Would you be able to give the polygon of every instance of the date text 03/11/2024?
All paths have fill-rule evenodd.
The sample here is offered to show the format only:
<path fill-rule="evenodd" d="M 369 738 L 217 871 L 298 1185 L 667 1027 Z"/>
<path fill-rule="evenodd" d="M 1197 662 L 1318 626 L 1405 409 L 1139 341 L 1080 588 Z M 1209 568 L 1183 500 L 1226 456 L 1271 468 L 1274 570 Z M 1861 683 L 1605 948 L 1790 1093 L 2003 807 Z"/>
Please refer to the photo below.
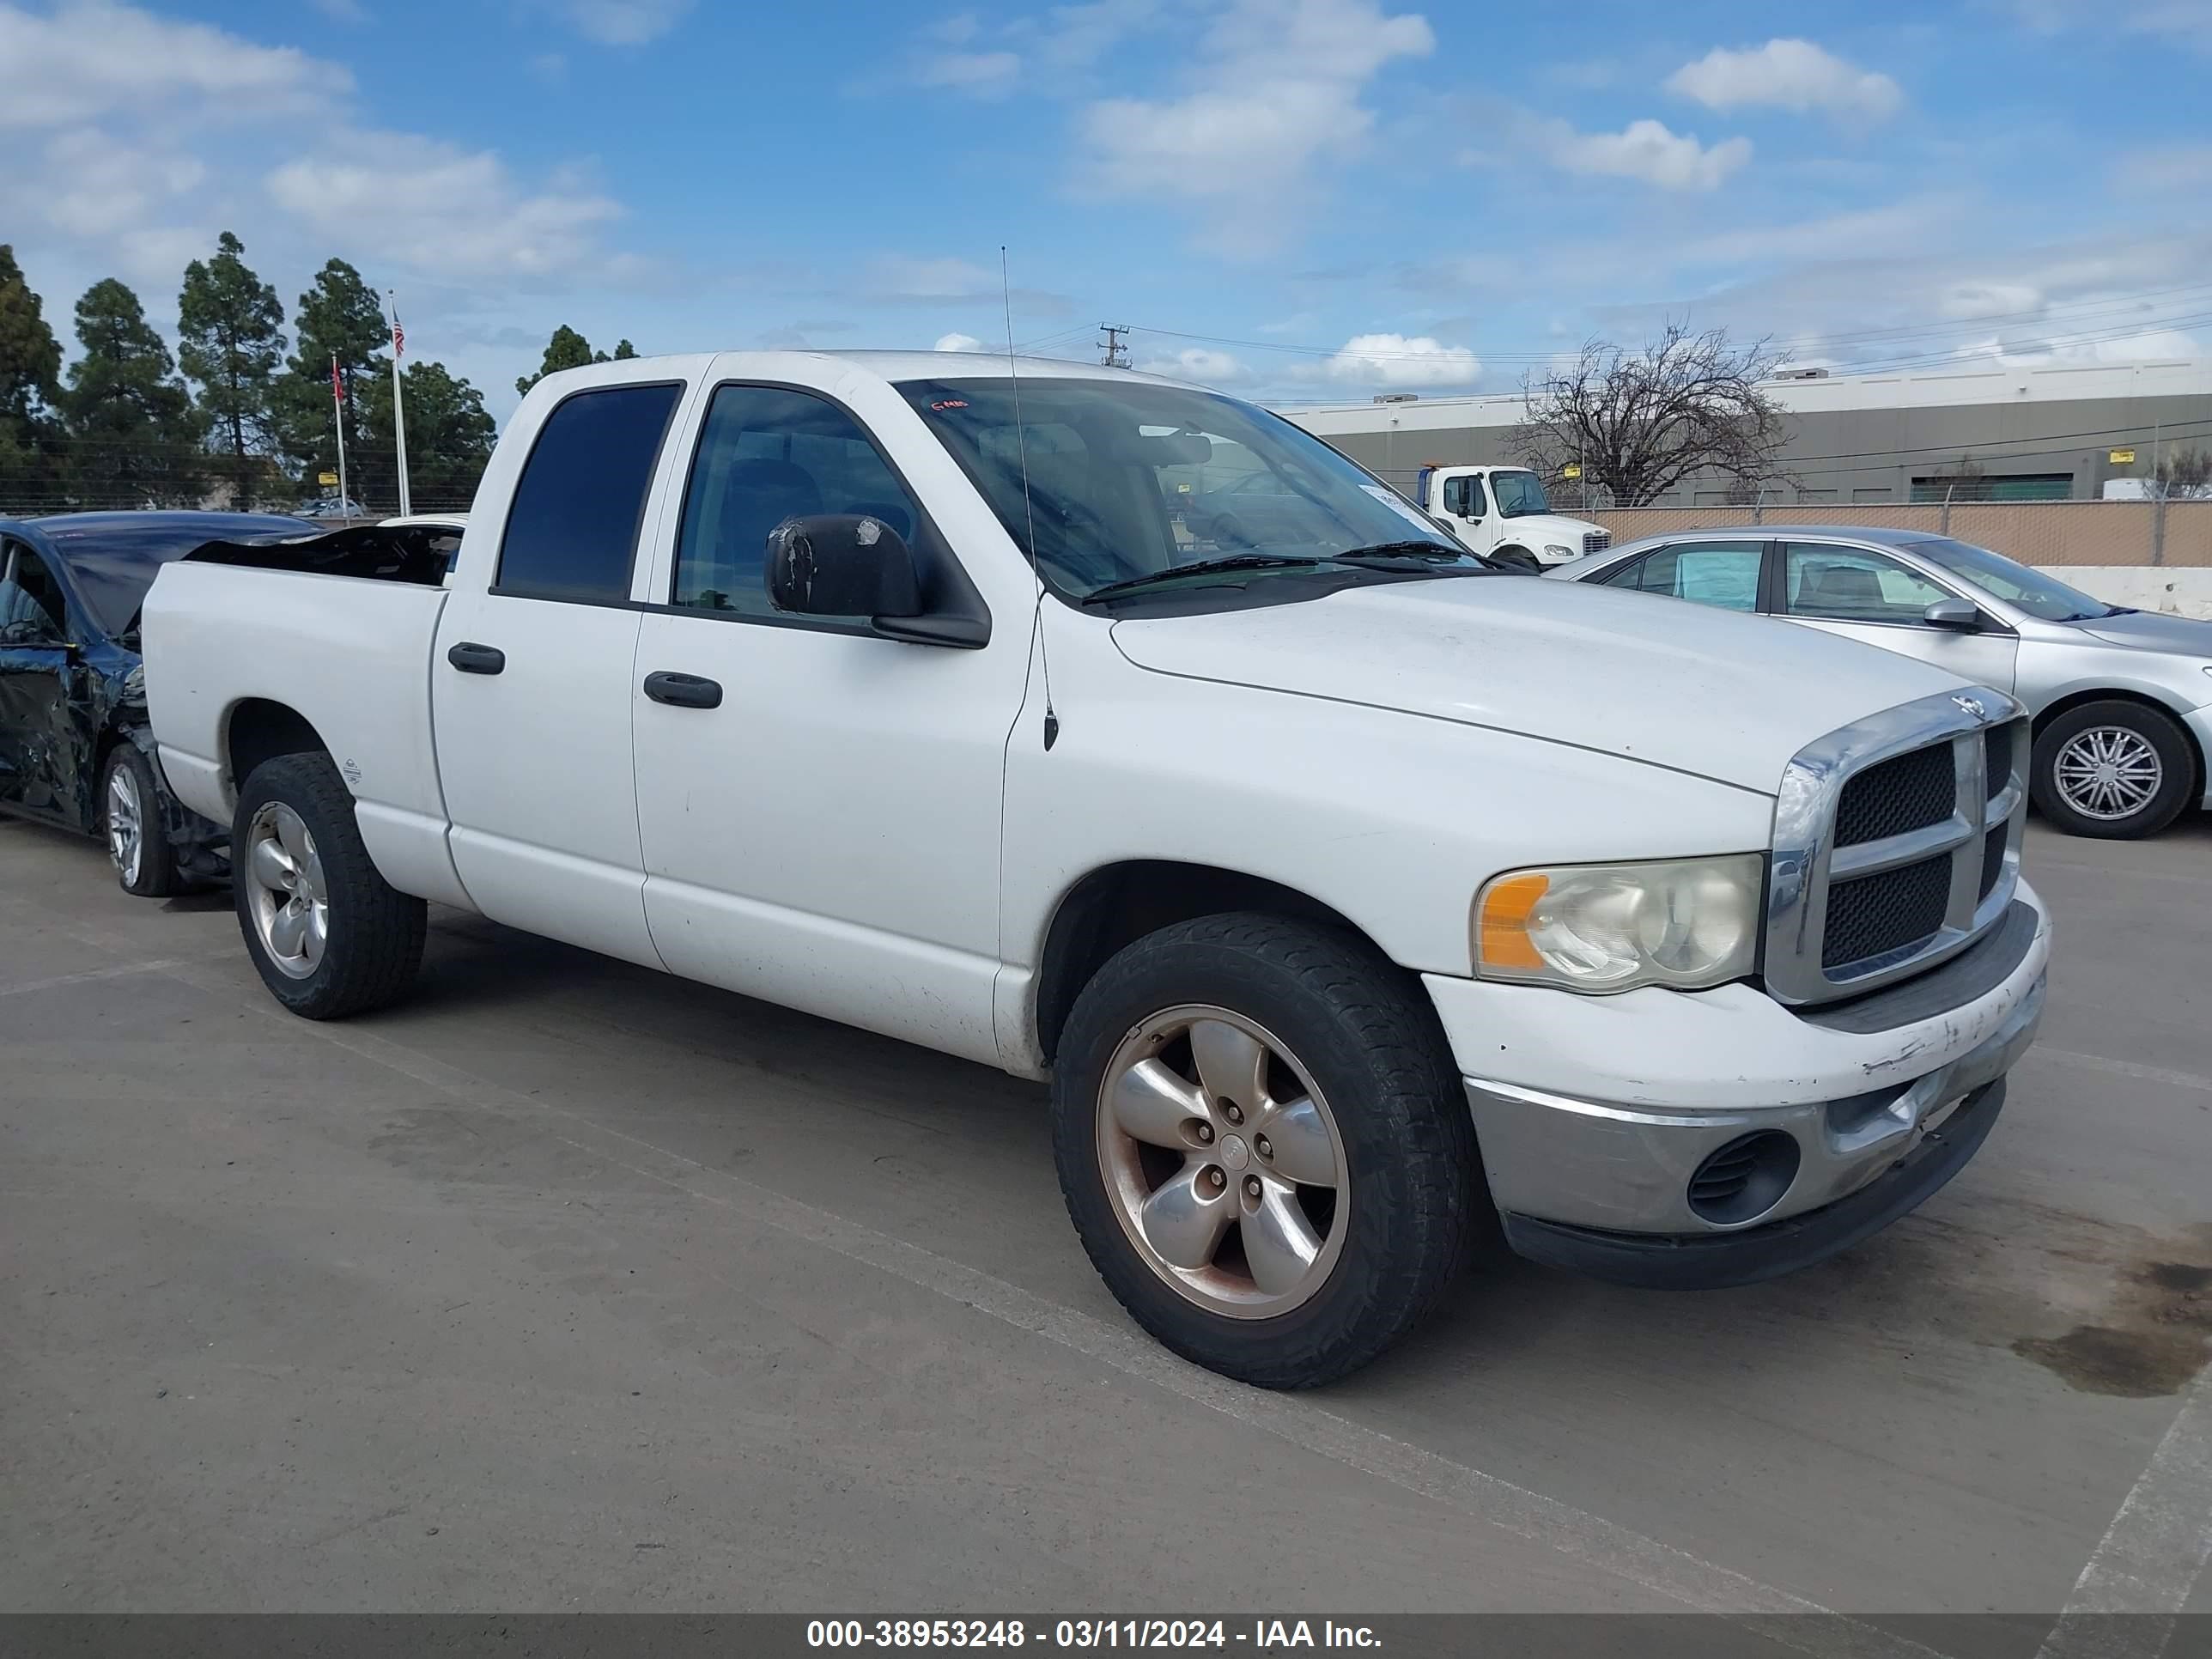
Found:
<path fill-rule="evenodd" d="M 1309 1648 L 1373 1649 L 1382 1644 L 1370 1626 L 1292 1619 L 1255 1620 L 1245 1629 L 1223 1620 L 1113 1619 L 1060 1619 L 1048 1626 L 1015 1620 L 939 1619 L 922 1620 L 810 1620 L 805 1631 L 809 1648 L 1021 1648 L 1033 1644 L 1065 1650 L 1226 1647 L 1233 1642 L 1259 1650 Z"/>

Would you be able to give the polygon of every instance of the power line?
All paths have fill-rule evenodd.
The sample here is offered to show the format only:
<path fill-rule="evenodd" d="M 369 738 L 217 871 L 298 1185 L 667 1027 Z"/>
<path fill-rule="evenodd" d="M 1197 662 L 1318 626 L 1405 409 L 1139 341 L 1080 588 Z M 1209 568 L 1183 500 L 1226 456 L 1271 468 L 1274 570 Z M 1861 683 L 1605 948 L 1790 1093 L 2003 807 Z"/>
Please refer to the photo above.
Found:
<path fill-rule="evenodd" d="M 1131 332 L 1129 326 L 1109 325 L 1102 322 L 1097 326 L 1105 337 L 1100 343 L 1102 350 L 1101 363 L 1108 367 L 1127 368 L 1131 365 L 1127 349 L 1121 344 L 1122 337 Z"/>

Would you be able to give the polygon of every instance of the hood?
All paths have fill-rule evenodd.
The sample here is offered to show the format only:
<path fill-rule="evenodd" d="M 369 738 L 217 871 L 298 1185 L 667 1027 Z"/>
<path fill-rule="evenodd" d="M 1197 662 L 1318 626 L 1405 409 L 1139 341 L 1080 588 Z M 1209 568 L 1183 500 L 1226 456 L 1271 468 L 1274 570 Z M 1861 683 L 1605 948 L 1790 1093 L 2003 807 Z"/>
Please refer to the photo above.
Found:
<path fill-rule="evenodd" d="M 2156 612 L 2137 611 L 2069 624 L 2090 636 L 2107 643 L 2212 659 L 2212 622 Z"/>
<path fill-rule="evenodd" d="M 1504 576 L 1440 579 L 1347 589 L 1317 600 L 1178 617 L 1121 618 L 1113 625 L 1113 641 L 1132 664 L 1154 672 L 1331 699 L 1535 737 L 1672 769 L 1772 795 L 1789 760 L 1814 738 L 1879 710 L 1963 684 L 1955 676 L 1890 652 L 1781 621 L 1721 611 L 1695 604 L 1583 585 Z"/>
<path fill-rule="evenodd" d="M 1559 514 L 1525 514 L 1499 520 L 1501 535 L 1507 540 L 1541 540 L 1547 538 L 1569 544 L 1579 556 L 1584 535 L 1601 530 L 1600 525 Z"/>

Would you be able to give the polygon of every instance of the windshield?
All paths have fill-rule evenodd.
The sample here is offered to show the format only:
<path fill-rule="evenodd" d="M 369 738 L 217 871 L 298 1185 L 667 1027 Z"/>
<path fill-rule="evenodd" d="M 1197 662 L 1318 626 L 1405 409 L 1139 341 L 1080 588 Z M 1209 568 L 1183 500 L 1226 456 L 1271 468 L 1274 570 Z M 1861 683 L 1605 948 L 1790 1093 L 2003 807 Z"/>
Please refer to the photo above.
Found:
<path fill-rule="evenodd" d="M 161 564 L 176 560 L 213 539 L 269 540 L 313 534 L 313 526 L 279 514 L 118 513 L 65 514 L 30 520 L 48 536 L 75 581 L 82 604 L 101 633 L 111 639 L 128 639 L 136 629 L 138 611 Z"/>
<path fill-rule="evenodd" d="M 2056 622 L 2090 620 L 2120 614 L 2119 611 L 2042 573 L 1990 550 L 1948 538 L 1936 538 L 1909 544 L 1911 551 L 2040 620 Z"/>
<path fill-rule="evenodd" d="M 1490 479 L 1499 514 L 1505 518 L 1550 514 L 1551 510 L 1540 478 L 1531 471 L 1493 471 Z"/>
<path fill-rule="evenodd" d="M 1079 599 L 1110 585 L 1218 559 L 1243 557 L 1236 580 L 1259 580 L 1358 550 L 1413 541 L 1474 565 L 1468 552 L 1411 503 L 1317 439 L 1257 408 L 1198 390 L 1111 380 L 1024 378 L 1018 382 L 1021 432 L 1016 434 L 1014 386 L 1005 379 L 908 382 L 899 388 L 981 491 L 1018 546 L 1033 547 L 1041 575 L 1060 594 Z M 1280 563 L 1255 570 L 1263 557 Z"/>

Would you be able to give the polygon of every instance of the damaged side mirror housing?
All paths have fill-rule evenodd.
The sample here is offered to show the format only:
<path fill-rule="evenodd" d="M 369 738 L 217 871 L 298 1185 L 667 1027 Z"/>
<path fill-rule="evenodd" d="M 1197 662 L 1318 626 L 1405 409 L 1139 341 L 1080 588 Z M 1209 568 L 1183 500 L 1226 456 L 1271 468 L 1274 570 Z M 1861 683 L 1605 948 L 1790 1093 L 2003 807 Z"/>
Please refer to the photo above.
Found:
<path fill-rule="evenodd" d="M 896 530 L 872 514 L 809 514 L 785 520 L 769 532 L 765 575 L 770 601 L 778 611 L 826 617 L 864 617 L 873 622 L 916 617 L 922 613 L 921 585 L 910 549 Z"/>

